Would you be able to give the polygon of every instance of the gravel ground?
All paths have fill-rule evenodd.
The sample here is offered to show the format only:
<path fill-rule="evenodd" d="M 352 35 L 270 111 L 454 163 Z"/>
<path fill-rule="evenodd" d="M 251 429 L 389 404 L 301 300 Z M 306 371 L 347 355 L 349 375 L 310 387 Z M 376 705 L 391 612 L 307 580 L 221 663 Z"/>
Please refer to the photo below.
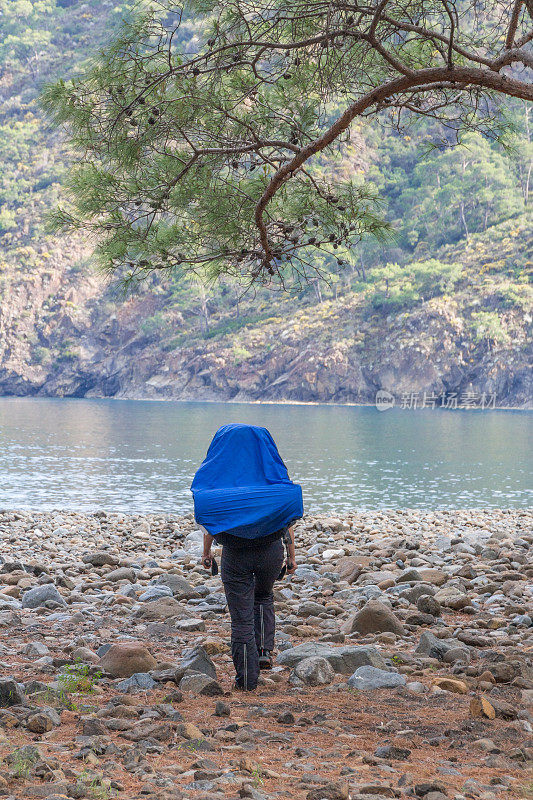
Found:
<path fill-rule="evenodd" d="M 424 511 L 414 510 L 359 512 L 339 517 L 307 517 L 296 526 L 297 574 L 276 584 L 277 650 L 274 669 L 264 673 L 254 693 L 233 692 L 228 616 L 220 577 L 212 577 L 198 564 L 202 536 L 192 518 L 153 514 L 0 511 L 0 796 L 10 798 L 147 798 L 151 799 L 302 798 L 309 800 L 381 800 L 387 798 L 514 800 L 533 797 L 531 762 L 533 754 L 533 513 L 523 510 Z"/>

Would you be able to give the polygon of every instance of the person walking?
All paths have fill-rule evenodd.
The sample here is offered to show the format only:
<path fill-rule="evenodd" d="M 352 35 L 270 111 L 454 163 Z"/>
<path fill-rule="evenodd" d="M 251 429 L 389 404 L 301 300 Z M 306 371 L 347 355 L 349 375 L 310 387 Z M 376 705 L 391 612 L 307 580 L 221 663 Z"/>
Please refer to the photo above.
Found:
<path fill-rule="evenodd" d="M 290 480 L 286 467 L 269 432 L 263 427 L 241 424 L 231 424 L 222 427 L 216 432 L 203 462 L 196 473 L 191 488 L 194 500 L 195 520 L 204 530 L 202 565 L 209 570 L 213 566 L 212 543 L 222 544 L 221 575 L 231 620 L 231 652 L 236 673 L 235 688 L 250 691 L 256 689 L 260 670 L 271 668 L 275 633 L 273 585 L 283 569 L 285 540 L 287 552 L 285 571 L 292 574 L 296 570 L 293 523 L 303 516 L 302 488 Z"/>

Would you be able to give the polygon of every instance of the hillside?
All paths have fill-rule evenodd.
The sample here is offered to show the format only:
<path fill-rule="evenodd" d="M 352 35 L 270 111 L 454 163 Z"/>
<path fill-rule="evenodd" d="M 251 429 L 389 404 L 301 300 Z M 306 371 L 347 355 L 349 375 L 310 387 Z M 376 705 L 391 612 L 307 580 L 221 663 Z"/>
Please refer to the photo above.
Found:
<path fill-rule="evenodd" d="M 466 148 L 421 153 L 436 131 L 427 122 L 412 137 L 361 126 L 355 132 L 341 167 L 373 184 L 384 197 L 384 211 L 397 233 L 387 247 L 365 241 L 341 271 L 335 262 L 321 265 L 326 277 L 288 297 L 262 289 L 242 297 L 240 288 L 228 280 L 208 289 L 175 276 L 156 276 L 135 295 L 126 297 L 94 270 L 87 242 L 51 236 L 45 232 L 44 216 L 57 200 L 68 161 L 60 136 L 43 122 L 36 101 L 40 85 L 55 76 L 69 74 L 119 21 L 128 4 L 12 0 L 0 3 L 2 38 L 0 145 L 3 166 L 0 190 L 0 393 L 9 395 L 104 396 L 195 399 L 277 400 L 332 402 L 373 402 L 377 388 L 389 389 L 399 398 L 405 392 L 471 392 L 495 396 L 497 406 L 527 407 L 532 398 L 530 335 L 533 308 L 530 287 L 533 233 L 527 204 L 531 155 L 528 110 L 518 105 L 508 109 L 520 132 L 514 149 L 508 153 L 479 135 L 471 135 Z"/>
<path fill-rule="evenodd" d="M 532 252 L 533 230 L 527 216 L 472 237 L 469 243 L 443 249 L 442 257 L 459 267 L 452 294 L 431 284 L 431 296 L 392 309 L 379 308 L 381 284 L 369 282 L 324 301 L 277 296 L 242 300 L 238 311 L 221 305 L 221 297 L 207 298 L 208 328 L 202 315 L 202 297 L 191 288 L 187 295 L 164 283 L 129 299 L 119 299 L 101 277 L 86 265 L 66 270 L 61 249 L 42 254 L 32 266 L 4 271 L 0 337 L 3 353 L 0 382 L 3 394 L 66 396 L 105 396 L 194 399 L 282 400 L 333 402 L 373 402 L 377 388 L 386 388 L 398 396 L 405 392 L 459 392 L 496 393 L 496 405 L 526 407 L 531 397 L 531 289 L 524 283 L 517 283 L 512 277 L 532 267 L 523 254 Z M 80 266 L 86 251 L 71 241 L 69 251 Z"/>

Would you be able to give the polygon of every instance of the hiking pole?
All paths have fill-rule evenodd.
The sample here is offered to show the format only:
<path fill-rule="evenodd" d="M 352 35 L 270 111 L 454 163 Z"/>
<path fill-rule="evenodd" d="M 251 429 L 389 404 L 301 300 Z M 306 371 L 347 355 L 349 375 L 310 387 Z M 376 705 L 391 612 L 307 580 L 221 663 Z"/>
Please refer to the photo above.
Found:
<path fill-rule="evenodd" d="M 292 562 L 289 548 L 292 540 L 291 537 L 290 530 L 287 526 L 284 531 L 283 536 L 283 541 L 285 546 L 286 554 L 286 560 L 278 577 L 279 580 L 283 579 L 288 569 L 292 569 Z"/>

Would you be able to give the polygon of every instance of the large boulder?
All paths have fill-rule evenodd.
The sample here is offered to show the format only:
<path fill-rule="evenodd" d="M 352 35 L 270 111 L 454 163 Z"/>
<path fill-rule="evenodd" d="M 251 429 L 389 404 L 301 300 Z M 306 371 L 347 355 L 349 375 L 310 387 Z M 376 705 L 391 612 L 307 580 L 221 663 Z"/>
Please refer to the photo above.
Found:
<path fill-rule="evenodd" d="M 199 596 L 197 590 L 183 577 L 173 573 L 159 576 L 155 581 L 155 585 L 168 587 L 171 591 L 174 597 L 180 600 L 194 598 Z"/>
<path fill-rule="evenodd" d="M 111 570 L 105 574 L 104 578 L 108 581 L 115 582 L 126 581 L 130 582 L 134 582 L 136 578 L 136 574 L 134 569 L 126 567 L 119 567 L 116 569 Z"/>
<path fill-rule="evenodd" d="M 432 584 L 422 582 L 409 587 L 409 588 L 403 590 L 399 593 L 399 597 L 405 598 L 411 603 L 416 604 L 419 598 L 423 595 L 427 595 L 434 596 L 437 590 Z"/>
<path fill-rule="evenodd" d="M 385 688 L 393 688 L 406 685 L 406 681 L 405 677 L 396 672 L 389 672 L 370 666 L 363 666 L 358 668 L 348 680 L 348 685 L 352 688 L 363 691 L 367 691 Z"/>
<path fill-rule="evenodd" d="M 325 607 L 320 604 L 310 600 L 307 600 L 300 604 L 297 611 L 298 616 L 304 618 L 311 616 L 317 616 L 324 613 Z"/>
<path fill-rule="evenodd" d="M 353 556 L 346 556 L 338 560 L 334 570 L 339 576 L 341 580 L 346 580 L 349 584 L 354 583 L 364 570 L 364 566 L 361 562 L 361 559 Z"/>
<path fill-rule="evenodd" d="M 442 606 L 456 610 L 460 610 L 470 604 L 469 597 L 462 591 L 458 588 L 453 586 L 444 586 L 438 590 L 434 597 Z"/>
<path fill-rule="evenodd" d="M 144 621 L 150 621 L 165 620 L 173 618 L 182 619 L 187 619 L 191 617 L 190 613 L 173 597 L 167 596 L 143 603 L 143 606 L 136 612 L 135 616 Z"/>
<path fill-rule="evenodd" d="M 0 707 L 9 707 L 15 705 L 23 705 L 25 701 L 25 697 L 22 685 L 18 683 L 12 677 L 0 678 Z"/>
<path fill-rule="evenodd" d="M 343 633 L 350 633 L 357 632 L 364 634 L 382 632 L 391 632 L 402 637 L 406 632 L 400 620 L 388 606 L 375 599 L 370 599 L 363 608 L 352 617 L 347 620 L 342 627 Z"/>
<path fill-rule="evenodd" d="M 415 583 L 420 582 L 423 580 L 420 572 L 416 569 L 411 567 L 404 570 L 400 574 L 396 579 L 396 583 Z"/>
<path fill-rule="evenodd" d="M 156 667 L 156 661 L 146 647 L 139 643 L 114 643 L 101 658 L 98 663 L 105 671 L 116 677 L 128 678 L 136 673 L 143 673 L 148 672 Z"/>
<path fill-rule="evenodd" d="M 440 586 L 444 584 L 448 579 L 448 575 L 444 572 L 438 569 L 429 567 L 427 568 L 420 568 L 419 572 L 423 581 L 431 584 L 436 586 Z"/>
<path fill-rule="evenodd" d="M 182 672 L 184 675 L 187 671 L 199 673 L 206 675 L 215 680 L 217 678 L 215 665 L 207 653 L 200 644 L 185 650 L 177 668 L 176 673 Z"/>
<path fill-rule="evenodd" d="M 314 657 L 322 657 L 327 658 L 331 653 L 334 648 L 329 644 L 324 642 L 307 642 L 283 651 L 278 655 L 277 660 L 278 664 L 292 668 L 300 661 L 307 658 Z"/>
<path fill-rule="evenodd" d="M 322 658 L 328 661 L 336 673 L 350 675 L 361 665 L 371 665 L 386 670 L 387 666 L 380 653 L 375 647 L 363 646 L 351 646 L 335 647 L 327 643 L 319 642 L 308 642 L 286 650 L 279 654 L 277 658 L 277 663 L 292 668 L 305 659 L 314 658 Z"/>
<path fill-rule="evenodd" d="M 419 597 L 416 603 L 418 610 L 423 614 L 428 614 L 434 617 L 440 616 L 441 611 L 441 607 L 439 602 L 433 596 L 424 594 Z"/>
<path fill-rule="evenodd" d="M 348 675 L 352 674 L 358 667 L 366 665 L 375 667 L 386 670 L 387 666 L 381 654 L 377 648 L 370 646 L 344 646 L 340 648 L 332 648 L 332 652 L 328 657 L 329 662 L 337 673 Z"/>
<path fill-rule="evenodd" d="M 310 657 L 298 662 L 289 679 L 290 682 L 296 685 L 304 684 L 310 686 L 326 685 L 331 683 L 335 674 L 334 670 L 329 661 L 321 657 Z"/>
<path fill-rule="evenodd" d="M 425 631 L 420 637 L 420 641 L 414 652 L 434 658 L 440 661 L 444 661 L 447 654 L 455 649 L 465 653 L 465 660 L 469 660 L 469 653 L 468 648 L 456 639 L 439 639 L 429 631 Z"/>
<path fill-rule="evenodd" d="M 154 586 L 149 586 L 146 590 L 141 593 L 138 598 L 140 602 L 151 602 L 166 597 L 172 597 L 172 592 L 170 588 L 165 586 Z"/>
<path fill-rule="evenodd" d="M 54 584 L 50 583 L 35 587 L 26 591 L 22 597 L 22 607 L 33 609 L 43 606 L 48 602 L 55 603 L 62 606 L 66 606 L 66 602 L 60 594 Z"/>
<path fill-rule="evenodd" d="M 82 561 L 87 564 L 97 567 L 108 565 L 114 566 L 118 564 L 119 560 L 117 556 L 105 550 L 98 550 L 83 554 Z"/>
<path fill-rule="evenodd" d="M 136 693 L 153 689 L 157 686 L 157 682 L 153 679 L 149 673 L 143 672 L 139 673 L 135 673 L 128 678 L 121 681 L 116 687 L 120 692 Z"/>
<path fill-rule="evenodd" d="M 43 642 L 36 641 L 34 642 L 30 642 L 26 645 L 24 647 L 22 651 L 23 654 L 30 657 L 41 657 L 49 655 L 50 651 L 46 644 Z"/>
<path fill-rule="evenodd" d="M 53 726 L 53 723 L 50 717 L 44 713 L 39 712 L 29 716 L 26 722 L 26 727 L 32 732 L 38 734 L 43 734 L 52 730 Z"/>
<path fill-rule="evenodd" d="M 195 695 L 214 696 L 219 696 L 225 694 L 219 683 L 207 674 L 196 672 L 188 672 L 181 680 L 179 684 L 180 689 Z"/>

